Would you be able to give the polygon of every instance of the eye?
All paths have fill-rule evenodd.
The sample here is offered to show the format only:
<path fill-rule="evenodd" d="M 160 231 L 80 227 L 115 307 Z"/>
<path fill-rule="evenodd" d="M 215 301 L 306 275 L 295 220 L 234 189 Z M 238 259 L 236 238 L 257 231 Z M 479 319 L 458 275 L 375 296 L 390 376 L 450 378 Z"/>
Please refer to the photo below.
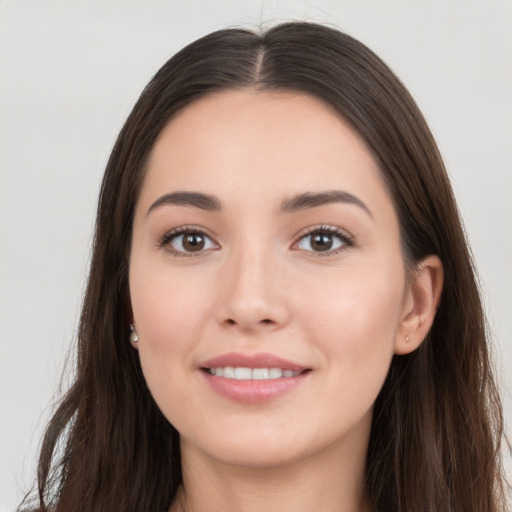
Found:
<path fill-rule="evenodd" d="M 160 246 L 168 248 L 168 250 L 176 255 L 183 256 L 191 256 L 195 253 L 200 253 L 210 249 L 215 249 L 219 247 L 209 236 L 200 230 L 188 228 L 180 228 L 167 233 L 160 242 Z"/>
<path fill-rule="evenodd" d="M 337 228 L 331 227 L 321 227 L 313 230 L 301 237 L 299 241 L 293 247 L 297 249 L 312 252 L 330 254 L 335 254 L 341 251 L 347 246 L 353 245 L 350 237 L 346 234 Z"/>

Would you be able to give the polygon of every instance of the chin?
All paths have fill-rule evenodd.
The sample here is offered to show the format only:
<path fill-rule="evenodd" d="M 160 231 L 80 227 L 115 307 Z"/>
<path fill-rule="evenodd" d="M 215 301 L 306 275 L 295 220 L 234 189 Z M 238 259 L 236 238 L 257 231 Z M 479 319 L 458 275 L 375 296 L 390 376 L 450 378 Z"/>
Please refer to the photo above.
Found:
<path fill-rule="evenodd" d="M 264 469 L 278 468 L 304 460 L 331 448 L 340 439 L 332 439 L 328 436 L 315 436 L 312 431 L 309 436 L 307 432 L 291 432 L 277 426 L 273 428 L 262 428 L 229 430 L 229 436 L 223 433 L 228 431 L 222 428 L 222 432 L 210 432 L 209 435 L 194 439 L 182 439 L 182 454 L 186 449 L 199 455 L 205 455 L 211 460 L 222 464 L 255 469 L 259 468 Z"/>
<path fill-rule="evenodd" d="M 238 441 L 235 448 L 232 444 L 228 449 L 211 449 L 207 452 L 211 458 L 221 464 L 251 469 L 269 469 L 282 467 L 295 462 L 302 457 L 297 452 L 297 447 L 293 453 L 286 449 L 276 446 L 276 443 L 265 445 L 258 444 L 254 442 L 243 445 Z"/>

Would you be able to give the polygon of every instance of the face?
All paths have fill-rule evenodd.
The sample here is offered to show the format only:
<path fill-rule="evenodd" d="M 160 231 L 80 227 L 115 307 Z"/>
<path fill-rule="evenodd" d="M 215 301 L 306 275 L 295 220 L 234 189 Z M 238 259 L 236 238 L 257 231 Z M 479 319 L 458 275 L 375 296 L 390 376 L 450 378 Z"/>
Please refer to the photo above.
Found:
<path fill-rule="evenodd" d="M 183 448 L 226 463 L 267 467 L 303 459 L 329 450 L 335 452 L 367 445 L 373 404 L 385 379 L 401 330 L 407 292 L 397 217 L 374 159 L 361 140 L 339 116 L 318 100 L 303 94 L 247 91 L 218 92 L 199 100 L 182 110 L 161 133 L 151 156 L 135 211 L 129 277 L 133 319 L 140 340 L 137 345 L 146 382 L 161 411 L 180 433 Z"/>

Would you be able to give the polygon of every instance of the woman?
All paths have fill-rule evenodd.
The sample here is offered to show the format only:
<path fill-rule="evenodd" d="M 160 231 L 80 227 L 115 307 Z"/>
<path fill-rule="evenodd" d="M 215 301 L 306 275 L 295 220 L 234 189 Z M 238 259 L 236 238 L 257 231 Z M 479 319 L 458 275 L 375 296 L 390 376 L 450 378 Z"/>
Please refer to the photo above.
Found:
<path fill-rule="evenodd" d="M 260 35 L 236 29 L 213 33 L 189 45 L 163 66 L 144 91 L 121 132 L 108 163 L 100 195 L 91 270 L 81 318 L 76 379 L 47 429 L 39 465 L 39 509 L 61 511 L 295 510 L 396 511 L 499 511 L 505 507 L 499 452 L 502 429 L 501 408 L 488 355 L 485 323 L 473 269 L 451 188 L 436 145 L 415 103 L 391 71 L 365 46 L 340 32 L 314 24 L 288 23 Z"/>

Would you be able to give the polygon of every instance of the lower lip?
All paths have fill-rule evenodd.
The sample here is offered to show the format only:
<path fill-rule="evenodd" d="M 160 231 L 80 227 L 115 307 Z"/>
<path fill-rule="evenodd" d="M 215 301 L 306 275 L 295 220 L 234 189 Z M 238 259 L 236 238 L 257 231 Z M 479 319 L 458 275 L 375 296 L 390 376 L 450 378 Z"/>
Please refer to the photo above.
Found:
<path fill-rule="evenodd" d="M 208 383 L 215 392 L 224 397 L 237 402 L 247 404 L 256 404 L 270 401 L 283 395 L 297 387 L 307 376 L 311 372 L 305 372 L 293 377 L 285 377 L 274 379 L 256 380 L 240 380 L 221 377 L 216 377 L 206 372 L 201 370 L 201 372 Z"/>

